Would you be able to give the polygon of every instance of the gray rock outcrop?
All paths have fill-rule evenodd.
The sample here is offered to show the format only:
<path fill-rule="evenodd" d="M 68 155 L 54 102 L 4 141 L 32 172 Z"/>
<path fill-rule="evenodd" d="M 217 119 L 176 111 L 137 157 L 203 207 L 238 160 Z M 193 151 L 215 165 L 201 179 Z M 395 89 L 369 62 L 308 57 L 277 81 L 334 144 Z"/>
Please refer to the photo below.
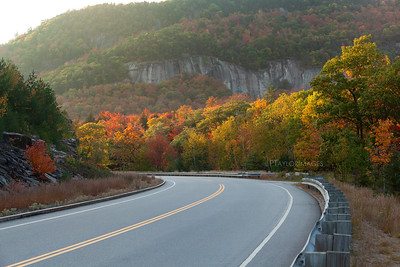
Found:
<path fill-rule="evenodd" d="M 27 146 L 31 146 L 32 144 L 32 139 L 29 137 L 28 136 L 17 133 L 5 132 L 3 132 L 3 141 L 15 147 L 22 149 L 26 149 Z"/>
<path fill-rule="evenodd" d="M 20 186 L 33 186 L 39 184 L 41 180 L 39 176 L 33 172 L 31 165 L 26 159 L 25 156 L 26 147 L 31 145 L 35 140 L 23 134 L 3 132 L 3 137 L 0 141 L 0 189 L 9 187 L 13 184 L 17 184 Z M 62 177 L 64 173 L 68 171 L 66 167 L 66 158 L 70 156 L 76 158 L 77 154 L 76 149 L 76 141 L 73 139 L 64 139 L 60 141 L 66 148 L 66 152 L 57 150 L 54 145 L 51 145 L 50 149 L 57 163 L 57 170 L 53 173 L 45 174 L 46 179 L 51 182 L 56 183 Z"/>
<path fill-rule="evenodd" d="M 309 89 L 309 83 L 313 77 L 319 73 L 322 68 L 315 68 L 305 69 L 300 67 L 299 63 L 295 60 L 290 59 L 273 61 L 268 62 L 268 67 L 257 71 L 253 71 L 247 70 L 240 66 L 220 60 L 214 57 L 204 56 L 186 56 L 184 59 L 178 59 L 161 61 L 143 62 L 132 62 L 128 63 L 129 77 L 132 83 L 139 82 L 153 83 L 157 84 L 175 77 L 183 72 L 190 73 L 197 73 L 209 76 L 222 81 L 232 92 L 242 94 L 246 93 L 255 98 L 263 96 L 269 86 L 273 85 L 277 87 L 280 83 L 284 81 L 289 83 L 291 87 L 286 89 L 296 88 L 297 89 Z"/>
<path fill-rule="evenodd" d="M 33 174 L 31 166 L 25 158 L 24 155 L 25 149 L 20 148 L 16 146 L 13 146 L 11 142 L 7 141 L 7 137 L 4 137 L 2 141 L 0 141 L 0 189 L 3 187 L 8 187 L 12 184 L 18 184 L 30 186 L 35 185 L 39 183 L 38 177 Z M 24 139 L 30 138 L 25 136 L 24 136 Z"/>

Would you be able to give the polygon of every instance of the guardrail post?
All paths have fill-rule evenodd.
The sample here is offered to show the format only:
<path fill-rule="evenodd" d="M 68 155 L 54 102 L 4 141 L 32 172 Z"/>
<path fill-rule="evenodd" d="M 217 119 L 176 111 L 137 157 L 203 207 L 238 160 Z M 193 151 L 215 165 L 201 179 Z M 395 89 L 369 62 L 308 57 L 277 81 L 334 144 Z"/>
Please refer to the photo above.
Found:
<path fill-rule="evenodd" d="M 332 251 L 333 247 L 333 235 L 323 234 L 319 234 L 317 235 L 316 236 L 315 251 L 317 252 L 321 252 Z"/>
<path fill-rule="evenodd" d="M 346 266 L 350 266 L 350 252 L 341 252 L 333 251 L 329 251 L 327 252 L 326 253 L 326 267 L 333 267 Z"/>
<path fill-rule="evenodd" d="M 334 234 L 333 237 L 333 245 L 331 251 L 337 251 L 346 252 L 350 252 L 350 249 L 351 235 L 338 234 Z"/>
<path fill-rule="evenodd" d="M 313 188 L 321 193 L 325 201 L 325 207 L 322 218 L 316 224 L 313 231 L 310 235 L 309 241 L 304 250 L 298 255 L 297 259 L 292 266 L 323 267 L 350 267 L 351 221 L 350 210 L 348 200 L 341 190 L 337 188 L 332 184 L 323 180 L 323 178 L 314 179 L 304 178 L 303 183 Z"/>
<path fill-rule="evenodd" d="M 337 216 L 337 220 L 346 221 L 351 221 L 351 214 L 338 214 Z"/>
<path fill-rule="evenodd" d="M 323 222 L 322 223 L 322 233 L 324 234 L 333 235 L 336 231 L 336 221 L 325 221 Z"/>
<path fill-rule="evenodd" d="M 305 254 L 305 266 L 308 267 L 317 267 L 315 266 L 322 267 L 326 267 L 327 258 L 327 254 L 324 252 L 308 252 L 306 253 Z"/>
<path fill-rule="evenodd" d="M 336 221 L 336 233 L 341 234 L 351 235 L 351 221 Z"/>

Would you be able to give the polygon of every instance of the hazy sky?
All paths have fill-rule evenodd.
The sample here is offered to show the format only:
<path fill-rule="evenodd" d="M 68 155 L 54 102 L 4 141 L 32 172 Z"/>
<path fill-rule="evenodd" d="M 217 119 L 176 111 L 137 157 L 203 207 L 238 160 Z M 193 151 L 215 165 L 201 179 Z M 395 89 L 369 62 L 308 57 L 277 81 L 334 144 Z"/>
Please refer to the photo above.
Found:
<path fill-rule="evenodd" d="M 104 3 L 120 3 L 143 2 L 144 0 L 0 0 L 0 44 L 3 44 L 14 38 L 16 34 L 23 34 L 30 28 L 34 29 L 36 27 L 40 25 L 43 20 L 52 18 L 69 10 L 80 9 L 90 5 L 94 5 Z M 159 2 L 163 0 L 146 0 L 148 2 Z"/>

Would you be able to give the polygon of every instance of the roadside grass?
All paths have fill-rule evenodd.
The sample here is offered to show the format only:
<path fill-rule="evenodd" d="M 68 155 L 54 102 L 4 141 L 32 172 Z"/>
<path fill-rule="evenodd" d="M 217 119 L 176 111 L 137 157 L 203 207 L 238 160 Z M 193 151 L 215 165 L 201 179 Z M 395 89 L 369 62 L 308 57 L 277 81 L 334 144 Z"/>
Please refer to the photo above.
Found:
<path fill-rule="evenodd" d="M 376 226 L 383 231 L 383 232 L 392 236 L 396 236 L 400 237 L 400 200 L 398 197 L 391 195 L 375 194 L 373 190 L 363 187 L 356 187 L 352 185 L 334 180 L 334 185 L 343 191 L 351 204 L 352 224 L 356 226 L 360 225 L 364 221 Z"/>
<path fill-rule="evenodd" d="M 72 179 L 55 184 L 46 183 L 36 187 L 23 187 L 17 183 L 12 185 L 10 189 L 6 191 L 0 191 L 0 216 L 5 216 L 21 212 L 74 203 L 82 201 L 104 197 L 141 189 L 156 185 L 162 182 L 160 179 L 152 178 L 142 174 L 130 173 L 121 173 L 109 177 L 94 179 L 84 179 L 74 180 Z"/>
<path fill-rule="evenodd" d="M 260 179 L 263 180 L 281 181 L 300 182 L 301 182 L 302 178 L 307 177 L 309 177 L 309 175 L 304 175 L 303 173 L 287 172 L 275 172 L 277 173 L 273 173 L 261 174 Z"/>
<path fill-rule="evenodd" d="M 400 198 L 392 195 L 375 194 L 372 189 L 358 187 L 332 179 L 331 182 L 345 194 L 349 201 L 352 219 L 352 230 L 353 232 L 352 245 L 351 266 L 400 266 Z"/>

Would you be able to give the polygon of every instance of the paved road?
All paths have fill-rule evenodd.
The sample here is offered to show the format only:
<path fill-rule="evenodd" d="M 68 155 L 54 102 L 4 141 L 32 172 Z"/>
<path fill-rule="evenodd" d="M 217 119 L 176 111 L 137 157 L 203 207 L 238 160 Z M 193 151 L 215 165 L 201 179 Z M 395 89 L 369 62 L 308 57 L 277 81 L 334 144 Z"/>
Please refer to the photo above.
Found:
<path fill-rule="evenodd" d="M 300 189 L 289 184 L 252 180 L 202 177 L 165 177 L 167 183 L 160 188 L 129 197 L 108 202 L 9 222 L 0 223 L 0 266 L 24 266 L 32 264 L 36 266 L 289 266 L 303 246 L 310 232 L 320 215 L 317 203 L 312 197 Z"/>

